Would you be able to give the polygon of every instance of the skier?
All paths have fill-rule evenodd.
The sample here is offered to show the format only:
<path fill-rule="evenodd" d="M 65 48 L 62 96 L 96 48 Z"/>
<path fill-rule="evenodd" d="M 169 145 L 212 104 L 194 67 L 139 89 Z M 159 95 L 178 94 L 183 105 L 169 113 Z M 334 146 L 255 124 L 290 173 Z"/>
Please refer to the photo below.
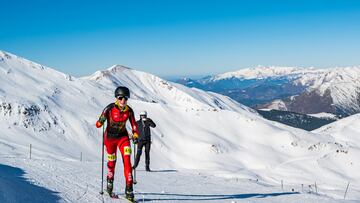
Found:
<path fill-rule="evenodd" d="M 115 171 L 117 148 L 120 150 L 122 157 L 124 168 L 124 173 L 126 184 L 125 193 L 125 197 L 129 200 L 133 202 L 134 201 L 133 184 L 133 180 L 131 162 L 131 150 L 128 132 L 127 133 L 126 126 L 126 121 L 130 120 L 133 135 L 132 139 L 136 140 L 138 137 L 138 128 L 137 124 L 135 120 L 134 113 L 131 107 L 127 105 L 127 101 L 130 96 L 130 90 L 126 87 L 121 86 L 115 89 L 115 94 L 116 102 L 108 105 L 103 111 L 96 123 L 96 127 L 99 128 L 104 125 L 105 121 L 107 121 L 106 129 L 104 135 L 104 144 L 106 148 L 108 161 L 107 164 L 108 169 L 107 180 L 107 191 L 110 196 L 114 196 L 113 189 L 114 173 Z"/>
<path fill-rule="evenodd" d="M 148 112 L 144 111 L 140 113 L 140 118 L 137 122 L 139 132 L 139 136 L 137 145 L 138 145 L 135 162 L 133 168 L 135 169 L 138 165 L 142 153 L 142 149 L 144 145 L 145 147 L 145 160 L 146 168 L 145 166 L 146 171 L 150 172 L 150 154 L 151 136 L 150 127 L 155 128 L 156 124 L 149 118 L 147 118 L 147 113 Z"/>

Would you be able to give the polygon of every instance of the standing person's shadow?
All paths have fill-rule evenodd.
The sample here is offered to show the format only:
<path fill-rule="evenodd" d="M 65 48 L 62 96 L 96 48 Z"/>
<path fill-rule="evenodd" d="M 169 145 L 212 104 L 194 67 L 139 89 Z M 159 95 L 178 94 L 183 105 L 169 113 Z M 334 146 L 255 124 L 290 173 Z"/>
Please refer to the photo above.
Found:
<path fill-rule="evenodd" d="M 21 203 L 35 202 L 39 203 L 46 202 L 59 202 L 61 199 L 58 194 L 58 193 L 39 186 L 33 184 L 23 177 L 25 173 L 22 169 L 0 164 L 0 202 L 17 202 Z"/>
<path fill-rule="evenodd" d="M 217 195 L 199 194 L 182 194 L 160 193 L 139 193 L 137 194 L 152 196 L 150 195 L 159 196 L 161 197 L 148 198 L 140 199 L 142 201 L 172 201 L 170 200 L 177 201 L 182 201 L 180 200 L 187 201 L 185 200 L 191 201 L 189 200 L 198 201 L 220 200 L 228 200 L 239 199 L 254 198 L 252 197 L 259 198 L 273 197 L 277 196 L 288 195 L 301 194 L 298 192 L 284 192 L 282 193 L 260 193 L 238 194 L 234 194 L 226 195 L 228 194 L 220 195 L 222 194 Z M 160 196 L 162 196 L 168 196 L 163 198 L 163 197 Z"/>

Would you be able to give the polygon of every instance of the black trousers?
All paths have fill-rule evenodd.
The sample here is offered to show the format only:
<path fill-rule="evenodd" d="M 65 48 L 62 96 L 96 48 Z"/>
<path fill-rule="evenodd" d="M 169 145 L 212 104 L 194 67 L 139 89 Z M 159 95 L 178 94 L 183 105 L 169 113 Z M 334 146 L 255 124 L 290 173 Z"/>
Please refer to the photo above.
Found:
<path fill-rule="evenodd" d="M 135 169 L 138 165 L 140 160 L 140 158 L 142 154 L 142 148 L 145 147 L 145 162 L 146 168 L 149 168 L 150 164 L 150 151 L 151 141 L 139 141 L 137 145 L 138 148 L 137 149 L 135 161 L 134 165 Z"/>

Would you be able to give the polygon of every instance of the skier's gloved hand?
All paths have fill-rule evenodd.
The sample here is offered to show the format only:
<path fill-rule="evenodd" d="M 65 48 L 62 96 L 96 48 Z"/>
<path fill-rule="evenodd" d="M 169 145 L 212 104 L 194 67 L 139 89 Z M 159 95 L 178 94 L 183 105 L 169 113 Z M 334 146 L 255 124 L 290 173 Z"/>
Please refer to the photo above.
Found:
<path fill-rule="evenodd" d="M 96 127 L 99 128 L 103 125 L 106 120 L 106 117 L 105 116 L 101 116 L 97 122 L 96 123 Z"/>
<path fill-rule="evenodd" d="M 99 123 L 100 121 L 103 125 L 106 120 L 106 117 L 105 116 L 101 116 L 99 119 Z"/>
<path fill-rule="evenodd" d="M 134 140 L 135 139 L 138 139 L 138 134 L 135 132 L 133 135 Z"/>
<path fill-rule="evenodd" d="M 135 145 L 136 144 L 138 143 L 138 134 L 135 132 L 132 136 L 131 138 Z"/>
<path fill-rule="evenodd" d="M 100 121 L 97 121 L 96 123 L 96 127 L 99 128 L 103 125 Z"/>

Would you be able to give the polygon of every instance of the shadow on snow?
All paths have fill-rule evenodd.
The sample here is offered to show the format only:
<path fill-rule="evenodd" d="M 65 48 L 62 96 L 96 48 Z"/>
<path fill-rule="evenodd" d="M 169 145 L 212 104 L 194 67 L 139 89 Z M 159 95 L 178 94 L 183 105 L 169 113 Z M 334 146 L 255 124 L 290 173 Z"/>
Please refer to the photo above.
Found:
<path fill-rule="evenodd" d="M 39 186 L 33 184 L 27 180 L 24 176 L 25 172 L 22 169 L 0 164 L 0 202 L 40 202 L 38 203 L 47 202 L 57 202 L 61 199 L 58 194 L 58 193 Z"/>
<path fill-rule="evenodd" d="M 263 198 L 280 196 L 285 195 L 290 195 L 299 194 L 299 192 L 285 192 L 281 193 L 267 193 L 263 194 L 259 193 L 239 194 L 221 195 L 191 194 L 182 194 L 160 193 L 137 193 L 140 195 L 144 195 L 165 196 L 173 196 L 171 197 L 166 197 L 162 198 L 162 197 L 147 198 L 141 199 L 143 198 L 138 199 L 141 201 L 166 201 L 175 200 L 173 201 L 179 200 L 177 201 L 184 200 L 182 201 L 191 200 L 201 201 L 216 200 L 226 200 L 236 199 L 257 198 Z"/>
<path fill-rule="evenodd" d="M 166 173 L 179 172 L 177 170 L 169 169 L 165 169 L 161 170 L 152 170 L 149 172 L 154 173 Z M 137 169 L 135 170 L 138 171 L 145 171 L 147 170 Z"/>
<path fill-rule="evenodd" d="M 166 170 L 151 170 L 151 172 L 155 172 L 156 174 L 156 172 L 163 173 L 176 172 L 178 171 L 176 170 L 168 170 L 164 169 Z"/>

